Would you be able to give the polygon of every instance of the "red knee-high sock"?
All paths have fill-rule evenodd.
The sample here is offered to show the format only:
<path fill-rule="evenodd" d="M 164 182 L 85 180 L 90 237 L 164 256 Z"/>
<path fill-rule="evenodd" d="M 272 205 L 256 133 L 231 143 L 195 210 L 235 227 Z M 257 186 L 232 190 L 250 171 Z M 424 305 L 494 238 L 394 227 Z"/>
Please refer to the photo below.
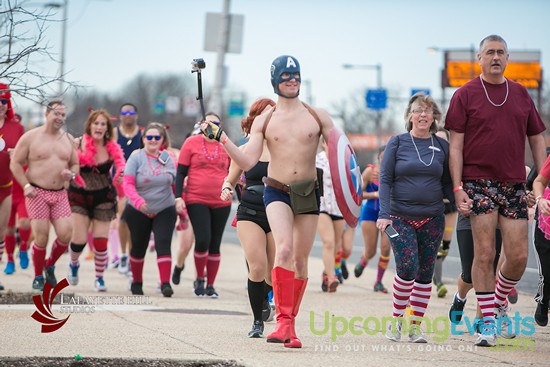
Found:
<path fill-rule="evenodd" d="M 168 283 L 170 282 L 171 270 L 171 265 L 172 263 L 170 254 L 165 256 L 161 256 L 157 257 L 157 265 L 158 267 L 161 284 L 164 283 Z"/>
<path fill-rule="evenodd" d="M 107 248 L 108 238 L 94 238 L 93 241 L 94 245 L 93 246 L 96 278 L 103 277 L 104 272 L 107 266 L 108 260 L 108 253 Z"/>
<path fill-rule="evenodd" d="M 46 262 L 46 267 L 54 266 L 57 261 L 65 252 L 67 250 L 68 244 L 65 244 L 56 239 L 53 244 L 53 245 L 50 256 Z"/>
<path fill-rule="evenodd" d="M 14 262 L 14 253 L 16 242 L 15 235 L 5 235 L 5 250 L 8 258 L 8 262 Z"/>
<path fill-rule="evenodd" d="M 205 271 L 205 267 L 207 262 L 208 255 L 208 251 L 202 252 L 194 251 L 194 260 L 196 269 L 197 277 L 198 278 L 204 278 Z"/>
<path fill-rule="evenodd" d="M 19 242 L 20 250 L 20 252 L 24 252 L 28 251 L 28 243 L 31 233 L 31 229 L 29 228 L 26 229 L 20 228 L 19 229 L 20 244 Z"/>
<path fill-rule="evenodd" d="M 213 285 L 215 281 L 220 264 L 221 258 L 221 254 L 210 254 L 207 258 L 207 263 L 206 265 L 208 281 L 207 280 L 207 285 Z"/>
<path fill-rule="evenodd" d="M 35 277 L 43 275 L 45 259 L 46 255 L 46 248 L 44 248 L 38 247 L 36 243 L 34 243 L 32 247 L 32 256 L 34 268 Z"/>
<path fill-rule="evenodd" d="M 413 312 L 413 317 L 412 324 L 420 324 L 425 313 L 430 299 L 432 287 L 432 283 L 425 284 L 414 282 L 413 289 L 410 298 L 410 306 Z"/>
<path fill-rule="evenodd" d="M 133 283 L 142 283 L 143 281 L 143 276 L 144 258 L 139 259 L 134 257 L 130 256 L 130 269 L 132 272 Z"/>

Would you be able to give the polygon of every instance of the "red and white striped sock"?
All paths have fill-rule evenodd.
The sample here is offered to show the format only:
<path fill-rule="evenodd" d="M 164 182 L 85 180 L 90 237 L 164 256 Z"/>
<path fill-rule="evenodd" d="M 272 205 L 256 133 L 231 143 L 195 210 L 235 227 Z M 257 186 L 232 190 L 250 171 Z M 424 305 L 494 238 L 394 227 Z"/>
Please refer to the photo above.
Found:
<path fill-rule="evenodd" d="M 414 324 L 420 324 L 423 317 L 426 311 L 431 295 L 432 283 L 425 284 L 414 282 L 413 289 L 410 298 L 410 306 L 413 313 L 412 322 Z"/>
<path fill-rule="evenodd" d="M 2 260 L 2 256 L 4 252 L 5 244 L 4 240 L 0 241 L 0 261 Z"/>
<path fill-rule="evenodd" d="M 414 280 L 402 280 L 397 274 L 394 276 L 393 287 L 393 317 L 402 317 L 404 313 L 410 298 L 413 288 Z"/>
<path fill-rule="evenodd" d="M 494 308 L 495 304 L 494 297 L 495 297 L 494 292 L 476 292 L 476 297 L 480 308 L 484 323 L 494 322 Z"/>
<path fill-rule="evenodd" d="M 503 275 L 501 271 L 499 271 L 497 277 L 494 296 L 495 307 L 499 307 L 504 305 L 507 297 L 511 290 L 515 287 L 519 280 L 512 280 L 507 278 Z"/>
<path fill-rule="evenodd" d="M 170 254 L 165 256 L 161 256 L 157 257 L 157 264 L 159 272 L 159 275 L 161 283 L 169 283 L 170 281 L 171 269 L 172 269 L 171 265 L 172 263 Z"/>
<path fill-rule="evenodd" d="M 103 277 L 105 269 L 106 269 L 108 261 L 108 250 L 100 251 L 96 248 L 94 248 L 94 254 L 95 272 L 96 278 Z"/>

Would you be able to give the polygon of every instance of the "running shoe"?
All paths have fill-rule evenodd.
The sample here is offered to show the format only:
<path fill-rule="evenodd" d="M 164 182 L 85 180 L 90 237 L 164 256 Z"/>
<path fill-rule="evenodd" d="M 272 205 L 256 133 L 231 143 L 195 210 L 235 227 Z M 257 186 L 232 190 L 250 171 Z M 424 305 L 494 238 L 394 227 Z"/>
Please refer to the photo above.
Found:
<path fill-rule="evenodd" d="M 449 312 L 449 318 L 451 322 L 451 323 L 456 324 L 460 323 L 461 320 L 464 312 L 463 311 L 466 303 L 466 299 L 462 301 L 458 298 L 458 294 L 457 292 L 454 296 Z"/>
<path fill-rule="evenodd" d="M 44 277 L 41 275 L 34 278 L 32 285 L 33 292 L 42 292 L 44 288 Z"/>
<path fill-rule="evenodd" d="M 124 255 L 122 256 L 121 256 L 118 268 L 119 273 L 123 274 L 127 274 L 129 271 L 129 265 L 128 256 Z"/>
<path fill-rule="evenodd" d="M 265 299 L 263 304 L 262 313 L 262 321 L 267 322 L 272 322 L 276 312 L 275 311 L 275 307 L 274 305 L 270 303 L 268 299 Z"/>
<path fill-rule="evenodd" d="M 69 263 L 69 272 L 67 277 L 68 283 L 74 286 L 78 285 L 79 281 L 78 272 L 80 266 L 78 263 L 76 266 L 71 263 Z"/>
<path fill-rule="evenodd" d="M 143 283 L 141 282 L 132 282 L 130 288 L 132 295 L 144 295 L 143 288 Z"/>
<path fill-rule="evenodd" d="M 357 263 L 354 269 L 354 271 L 355 277 L 359 278 L 362 274 L 364 270 L 366 265 L 363 265 L 361 261 L 358 263 Z"/>
<path fill-rule="evenodd" d="M 248 333 L 248 337 L 251 338 L 263 338 L 264 336 L 264 323 L 260 320 L 255 320 L 250 331 Z"/>
<path fill-rule="evenodd" d="M 166 283 L 162 283 L 160 288 L 162 293 L 164 297 L 171 297 L 173 294 L 174 293 L 172 288 L 169 282 L 164 282 Z"/>
<path fill-rule="evenodd" d="M 510 292 L 507 297 L 509 302 L 512 304 L 516 304 L 518 300 L 518 294 L 516 289 L 514 286 Z"/>
<path fill-rule="evenodd" d="M 480 327 L 481 332 L 473 345 L 479 346 L 486 347 L 495 347 L 497 338 L 495 330 L 495 323 L 491 321 L 491 322 L 487 323 L 483 322 Z"/>
<path fill-rule="evenodd" d="M 194 292 L 196 296 L 204 296 L 205 294 L 205 279 L 203 278 L 197 278 L 194 282 Z"/>
<path fill-rule="evenodd" d="M 327 274 L 323 271 L 322 276 L 322 281 L 321 288 L 323 292 L 328 292 L 328 278 Z"/>
<path fill-rule="evenodd" d="M 94 283 L 94 285 L 95 289 L 99 292 L 106 292 L 107 290 L 107 288 L 103 279 L 103 277 L 97 277 Z"/>
<path fill-rule="evenodd" d="M 207 285 L 205 292 L 206 296 L 212 298 L 218 298 L 219 296 L 214 287 L 212 286 L 214 285 Z"/>
<path fill-rule="evenodd" d="M 388 339 L 392 341 L 396 342 L 400 341 L 402 329 L 402 320 L 398 320 L 394 317 L 394 321 L 389 323 L 385 336 Z"/>
<path fill-rule="evenodd" d="M 15 271 L 15 263 L 12 261 L 8 261 L 5 268 L 4 272 L 6 275 L 10 275 L 14 273 Z"/>
<path fill-rule="evenodd" d="M 29 261 L 28 252 L 26 251 L 20 251 L 19 253 L 20 267 L 23 269 L 27 269 L 29 265 Z"/>
<path fill-rule="evenodd" d="M 3 291 L 5 289 L 3 285 L 0 283 L 0 291 Z"/>
<path fill-rule="evenodd" d="M 347 280 L 349 276 L 349 272 L 347 267 L 346 260 L 341 260 L 341 267 L 342 275 L 345 280 Z"/>
<path fill-rule="evenodd" d="M 437 285 L 437 294 L 438 298 L 444 298 L 448 292 L 446 286 L 442 282 L 438 284 Z"/>
<path fill-rule="evenodd" d="M 410 331 L 409 334 L 409 342 L 414 343 L 427 343 L 427 339 L 423 331 L 421 330 L 420 325 L 411 325 Z"/>
<path fill-rule="evenodd" d="M 335 270 L 335 274 L 336 278 L 340 284 L 343 284 L 344 280 L 342 273 L 340 268 L 336 269 Z"/>
<path fill-rule="evenodd" d="M 548 310 L 549 306 L 548 301 L 543 301 L 539 303 L 538 302 L 537 307 L 534 316 L 535 320 L 538 325 L 543 327 L 548 325 Z"/>
<path fill-rule="evenodd" d="M 381 282 L 376 282 L 374 285 L 374 292 L 380 292 L 386 294 L 388 293 L 388 291 Z"/>
<path fill-rule="evenodd" d="M 55 266 L 52 265 L 52 266 L 47 267 L 45 270 L 45 281 L 50 284 L 51 284 L 52 287 L 55 287 L 57 285 L 57 281 L 55 275 Z"/>
<path fill-rule="evenodd" d="M 179 286 L 181 278 L 181 274 L 184 269 L 184 263 L 183 265 L 180 269 L 176 264 L 174 267 L 172 275 L 172 283 Z"/>
<path fill-rule="evenodd" d="M 507 313 L 509 309 L 506 304 L 499 306 L 495 307 L 494 312 L 495 319 L 497 331 L 500 336 L 507 339 L 512 339 L 516 337 L 516 335 L 513 330 L 513 324 L 511 320 L 508 316 Z"/>

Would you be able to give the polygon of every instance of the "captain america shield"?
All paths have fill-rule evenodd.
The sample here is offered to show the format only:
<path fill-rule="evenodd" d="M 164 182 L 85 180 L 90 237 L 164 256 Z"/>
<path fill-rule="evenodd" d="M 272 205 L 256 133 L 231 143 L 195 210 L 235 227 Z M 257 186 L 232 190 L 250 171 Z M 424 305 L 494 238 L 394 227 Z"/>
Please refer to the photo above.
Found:
<path fill-rule="evenodd" d="M 361 213 L 362 195 L 362 180 L 361 171 L 356 156 L 350 143 L 345 134 L 337 128 L 333 128 L 330 134 L 328 144 L 328 154 L 330 170 L 335 195 L 338 206 L 347 224 L 352 227 L 356 227 L 359 218 Z"/>

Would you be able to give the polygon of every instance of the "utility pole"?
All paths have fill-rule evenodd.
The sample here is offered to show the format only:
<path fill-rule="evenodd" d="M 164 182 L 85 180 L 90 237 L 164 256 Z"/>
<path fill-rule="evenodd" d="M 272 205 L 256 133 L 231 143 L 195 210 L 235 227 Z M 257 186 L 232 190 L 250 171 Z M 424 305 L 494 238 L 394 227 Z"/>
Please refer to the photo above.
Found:
<path fill-rule="evenodd" d="M 225 54 L 227 50 L 228 44 L 230 24 L 230 17 L 229 12 L 230 4 L 230 0 L 224 0 L 223 9 L 221 17 L 218 40 L 217 56 L 215 77 L 211 100 L 209 104 L 209 110 L 213 111 L 221 116 L 223 114 L 222 107 L 223 109 L 222 97 L 223 83 L 225 78 L 224 73 L 224 66 Z"/>

